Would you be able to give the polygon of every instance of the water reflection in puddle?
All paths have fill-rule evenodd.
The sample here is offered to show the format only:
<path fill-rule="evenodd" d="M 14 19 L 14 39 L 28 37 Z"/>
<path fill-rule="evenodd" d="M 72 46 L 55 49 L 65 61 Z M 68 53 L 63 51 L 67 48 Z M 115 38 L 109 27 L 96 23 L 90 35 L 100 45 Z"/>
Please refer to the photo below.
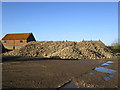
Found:
<path fill-rule="evenodd" d="M 101 72 L 111 73 L 116 72 L 118 71 L 110 69 L 109 69 L 102 67 L 96 67 L 94 70 Z"/>
<path fill-rule="evenodd" d="M 110 65 L 108 63 L 104 63 L 101 65 Z"/>
<path fill-rule="evenodd" d="M 106 81 L 109 80 L 113 77 L 115 76 L 111 74 L 111 75 L 106 76 L 108 77 L 104 77 L 102 78 Z"/>
<path fill-rule="evenodd" d="M 109 75 L 109 77 L 114 77 L 114 75 Z"/>
<path fill-rule="evenodd" d="M 105 63 L 113 63 L 113 61 L 108 61 Z"/>
<path fill-rule="evenodd" d="M 109 77 L 104 77 L 102 78 L 106 81 L 112 79 Z"/>
<path fill-rule="evenodd" d="M 107 63 L 103 63 L 101 67 L 96 67 L 94 70 L 101 72 L 109 73 L 111 75 L 106 76 L 108 77 L 104 77 L 102 78 L 106 81 L 109 80 L 113 77 L 115 76 L 110 73 L 117 72 L 117 70 L 110 69 L 103 67 L 109 65 L 114 62 L 110 61 L 105 62 Z M 78 88 L 76 85 L 70 82 L 71 83 L 68 83 L 61 87 L 62 88 Z M 93 75 L 95 73 L 91 72 L 86 73 L 89 75 Z M 93 89 L 95 88 L 86 88 L 88 89 Z M 85 88 L 87 87 L 78 87 L 81 88 Z"/>
<path fill-rule="evenodd" d="M 79 87 L 82 88 L 87 88 L 85 87 Z"/>
<path fill-rule="evenodd" d="M 78 87 L 81 88 L 86 88 L 82 90 L 96 90 L 96 88 L 92 88 L 82 87 Z"/>
<path fill-rule="evenodd" d="M 93 75 L 93 73 L 91 72 L 89 72 L 86 74 Z"/>
<path fill-rule="evenodd" d="M 77 88 L 77 86 L 76 85 L 72 83 L 69 83 L 61 87 L 64 88 Z"/>
<path fill-rule="evenodd" d="M 112 64 L 114 62 L 112 61 L 107 61 L 107 62 L 102 64 L 102 66 L 106 65 L 104 66 Z"/>

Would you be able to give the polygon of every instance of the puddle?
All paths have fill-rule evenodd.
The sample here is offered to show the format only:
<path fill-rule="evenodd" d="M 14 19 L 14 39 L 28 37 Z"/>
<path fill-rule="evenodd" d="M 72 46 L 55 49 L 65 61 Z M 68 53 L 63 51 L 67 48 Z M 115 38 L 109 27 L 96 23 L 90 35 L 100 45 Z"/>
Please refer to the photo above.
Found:
<path fill-rule="evenodd" d="M 79 87 L 82 88 L 87 88 L 85 87 Z"/>
<path fill-rule="evenodd" d="M 110 75 L 106 76 L 108 77 L 103 77 L 103 79 L 107 81 L 108 80 L 109 80 L 113 77 L 115 76 L 112 74 Z"/>
<path fill-rule="evenodd" d="M 96 90 L 96 88 L 91 87 L 93 88 L 83 87 L 78 87 L 81 88 L 86 88 L 82 90 Z"/>
<path fill-rule="evenodd" d="M 104 77 L 102 78 L 106 81 L 112 79 L 109 77 Z"/>
<path fill-rule="evenodd" d="M 107 61 L 107 62 L 102 64 L 102 66 L 106 65 L 104 66 L 109 65 L 112 63 L 113 63 L 113 61 Z"/>
<path fill-rule="evenodd" d="M 109 65 L 111 64 L 105 63 L 101 64 L 104 65 Z"/>
<path fill-rule="evenodd" d="M 115 76 L 110 73 L 117 72 L 117 70 L 110 69 L 103 67 L 106 66 L 107 66 L 115 62 L 111 61 L 108 61 L 105 63 L 103 63 L 101 67 L 96 67 L 94 70 L 101 72 L 103 72 L 111 74 L 111 75 L 106 76 L 108 77 L 103 77 L 104 80 L 107 81 L 111 79 L 111 78 Z"/>
<path fill-rule="evenodd" d="M 105 63 L 113 63 L 113 61 L 108 61 Z"/>
<path fill-rule="evenodd" d="M 70 83 L 67 84 L 61 87 L 62 88 L 76 88 L 78 87 L 74 84 L 70 82 Z"/>
<path fill-rule="evenodd" d="M 86 74 L 92 75 L 95 73 L 90 72 Z"/>
<path fill-rule="evenodd" d="M 104 67 L 96 67 L 94 70 L 101 72 L 111 73 L 116 72 L 118 72 L 116 70 L 108 69 Z"/>
<path fill-rule="evenodd" d="M 109 75 L 109 77 L 114 77 L 114 75 Z"/>

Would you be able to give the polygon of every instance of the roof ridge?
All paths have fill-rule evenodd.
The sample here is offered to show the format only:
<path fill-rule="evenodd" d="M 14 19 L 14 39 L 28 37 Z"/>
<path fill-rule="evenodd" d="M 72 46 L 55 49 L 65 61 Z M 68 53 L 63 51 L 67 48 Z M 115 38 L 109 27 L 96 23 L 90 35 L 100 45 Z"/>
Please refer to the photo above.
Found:
<path fill-rule="evenodd" d="M 10 34 L 32 34 L 30 33 L 7 33 Z M 6 33 L 6 35 L 7 35 L 7 34 Z"/>

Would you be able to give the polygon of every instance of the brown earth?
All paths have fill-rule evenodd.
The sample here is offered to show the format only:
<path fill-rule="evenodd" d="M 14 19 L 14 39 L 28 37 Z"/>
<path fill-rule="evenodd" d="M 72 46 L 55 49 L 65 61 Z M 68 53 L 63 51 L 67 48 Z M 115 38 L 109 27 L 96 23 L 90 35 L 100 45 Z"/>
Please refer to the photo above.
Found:
<path fill-rule="evenodd" d="M 74 83 L 79 87 L 95 88 L 118 88 L 118 72 L 119 74 L 118 69 L 118 59 L 112 59 L 110 60 L 114 62 L 114 63 L 104 67 L 106 68 L 114 70 L 116 70 L 118 71 L 111 74 L 102 72 L 99 72 L 94 70 L 88 71 L 91 72 L 93 73 L 93 75 L 90 75 L 86 73 L 86 74 L 75 77 L 72 81 Z M 110 80 L 106 80 L 106 81 L 102 78 L 104 77 L 108 77 L 109 75 L 113 75 L 113 76 Z"/>
<path fill-rule="evenodd" d="M 70 81 L 75 84 L 79 87 L 88 87 L 93 88 L 91 87 L 102 88 L 115 88 L 118 86 L 117 83 L 118 82 L 117 73 L 113 73 L 115 74 L 115 77 L 108 81 L 105 81 L 101 78 L 104 76 L 109 75 L 105 73 L 100 73 L 96 71 L 93 70 L 94 68 L 99 66 L 107 60 L 109 60 L 108 59 L 94 60 L 63 60 L 55 59 L 57 60 L 51 59 L 46 59 L 35 57 L 37 58 L 21 57 L 14 57 L 4 56 L 3 59 L 4 62 L 2 64 L 2 80 L 3 78 L 2 84 L 3 88 L 58 88 L 65 84 L 65 83 Z M 114 69 L 118 70 L 117 65 L 118 65 L 117 61 L 119 60 L 117 59 L 109 59 L 115 62 L 110 68 L 114 68 Z M 87 75 L 88 72 L 92 72 L 95 74 L 93 75 Z"/>

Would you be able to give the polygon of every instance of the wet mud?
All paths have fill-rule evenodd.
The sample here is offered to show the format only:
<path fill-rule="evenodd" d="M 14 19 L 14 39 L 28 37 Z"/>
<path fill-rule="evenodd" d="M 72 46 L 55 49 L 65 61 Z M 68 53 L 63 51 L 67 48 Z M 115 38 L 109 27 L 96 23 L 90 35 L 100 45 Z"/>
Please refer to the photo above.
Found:
<path fill-rule="evenodd" d="M 33 58 L 29 60 L 26 61 L 26 58 L 22 57 L 17 60 L 16 58 L 16 61 L 7 61 L 2 63 L 2 80 L 3 78 L 2 84 L 3 88 L 59 88 L 57 89 L 66 88 L 117 88 L 118 86 L 118 74 L 117 70 L 118 60 L 116 59 L 109 60 L 115 62 L 108 65 L 107 64 L 104 68 L 115 70 L 114 72 L 110 73 L 96 71 L 95 68 L 98 67 L 105 66 L 101 64 L 103 64 L 107 62 L 107 60 L 50 60 L 48 59 L 44 60 L 37 58 L 37 60 L 36 60 Z M 12 60 L 12 59 L 13 58 L 9 59 Z M 28 57 L 27 59 L 29 59 Z M 25 58 L 25 62 L 24 60 Z M 21 60 L 23 61 L 20 61 Z"/>

